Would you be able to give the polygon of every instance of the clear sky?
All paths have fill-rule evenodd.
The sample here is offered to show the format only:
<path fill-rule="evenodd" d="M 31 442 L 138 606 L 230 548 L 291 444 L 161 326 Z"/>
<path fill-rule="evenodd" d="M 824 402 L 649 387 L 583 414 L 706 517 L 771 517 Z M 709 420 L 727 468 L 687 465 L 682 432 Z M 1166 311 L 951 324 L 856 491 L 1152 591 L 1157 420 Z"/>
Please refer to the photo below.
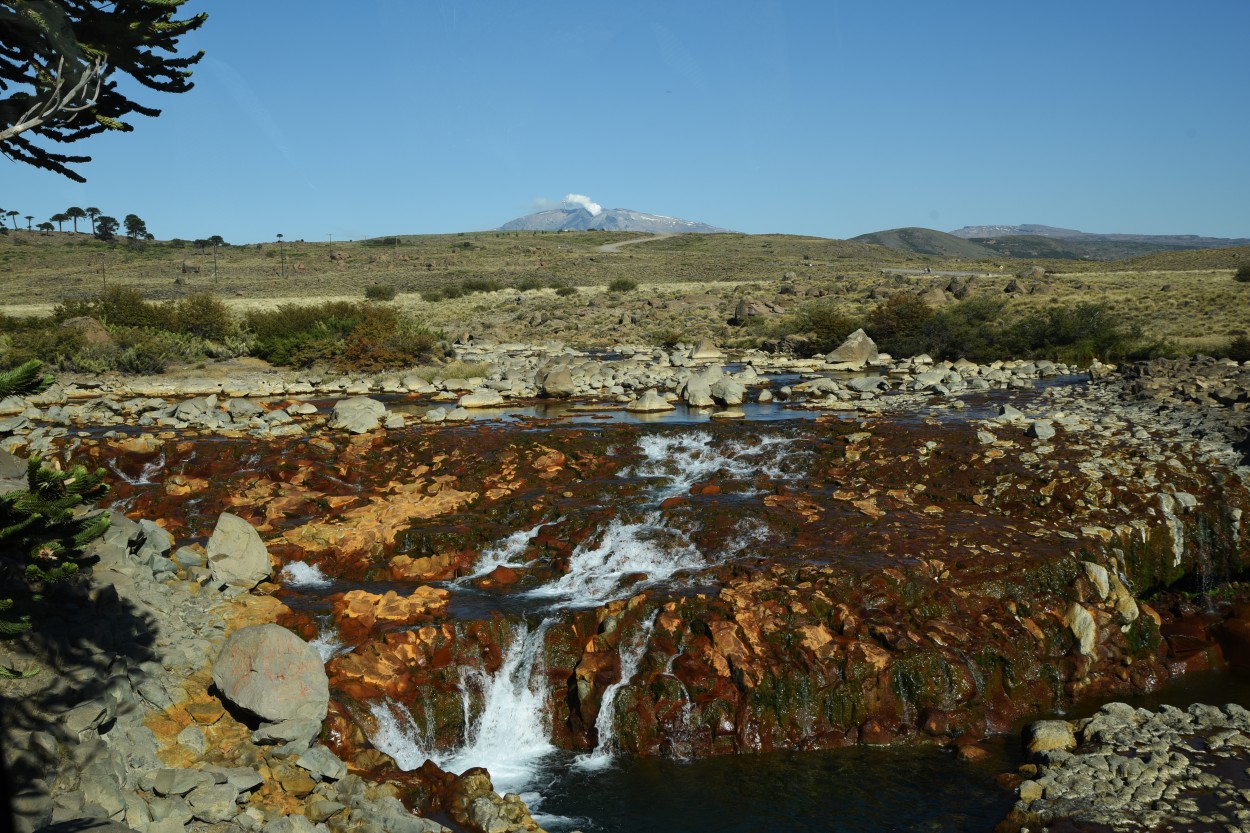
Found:
<path fill-rule="evenodd" d="M 203 29 L 183 43 L 207 51 L 185 96 L 139 95 L 165 112 L 158 119 L 135 118 L 136 132 L 99 137 L 71 147 L 94 156 L 84 186 L 0 158 L 0 206 L 43 219 L 72 205 L 141 216 L 158 238 L 224 236 L 228 242 L 359 237 L 489 229 L 578 192 L 603 205 L 676 216 L 751 233 L 780 232 L 842 238 L 891 227 L 1039 223 L 1089 231 L 1250 237 L 1250 0 L 1096 0 L 1036 2 L 641 0 L 619 3 L 450 0 L 193 0 L 184 8 L 211 14 Z"/>

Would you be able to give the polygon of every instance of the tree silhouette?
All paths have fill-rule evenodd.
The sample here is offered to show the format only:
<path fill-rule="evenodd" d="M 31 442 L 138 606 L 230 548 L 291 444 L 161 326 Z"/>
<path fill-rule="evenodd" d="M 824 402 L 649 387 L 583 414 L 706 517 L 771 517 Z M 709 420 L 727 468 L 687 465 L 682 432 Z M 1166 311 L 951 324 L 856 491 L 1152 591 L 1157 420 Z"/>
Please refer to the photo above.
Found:
<path fill-rule="evenodd" d="M 51 222 L 56 223 L 58 232 L 63 232 L 63 223 L 70 219 L 66 213 L 62 212 L 53 215 L 49 218 Z"/>
<path fill-rule="evenodd" d="M 122 120 L 133 113 L 155 117 L 161 112 L 132 100 L 120 90 L 114 77 L 119 74 L 157 92 L 182 93 L 191 90 L 190 67 L 200 60 L 202 52 L 183 58 L 175 58 L 179 37 L 200 27 L 206 18 L 204 12 L 181 20 L 174 18 L 186 0 L 59 0 L 53 1 L 11 0 L 0 4 L 0 92 L 0 151 L 9 158 L 59 173 L 80 183 L 86 180 L 67 165 L 90 161 L 90 157 L 61 154 L 35 143 L 70 143 L 110 130 L 129 132 L 134 128 Z"/>
<path fill-rule="evenodd" d="M 96 218 L 94 226 L 96 237 L 105 241 L 109 241 L 113 240 L 118 229 L 119 225 L 116 218 L 106 215 L 101 215 Z"/>
<path fill-rule="evenodd" d="M 125 216 L 123 222 L 127 237 L 136 240 L 142 239 L 150 237 L 144 221 L 136 215 L 132 213 Z"/>
<path fill-rule="evenodd" d="M 97 207 L 88 207 L 85 211 L 86 215 L 90 218 L 92 225 L 92 235 L 96 233 L 96 219 L 101 216 L 102 212 Z"/>
<path fill-rule="evenodd" d="M 74 233 L 78 233 L 77 225 L 77 221 L 86 216 L 86 212 L 81 208 L 75 206 L 68 208 L 65 212 L 66 216 L 73 221 L 73 227 Z"/>
<path fill-rule="evenodd" d="M 5 213 L 10 218 L 13 225 L 14 231 L 17 231 L 17 226 L 16 219 L 21 213 L 15 210 L 11 210 Z"/>
<path fill-rule="evenodd" d="M 44 232 L 45 236 L 51 232 L 54 228 L 53 223 L 46 221 L 40 223 L 36 226 L 40 231 Z"/>

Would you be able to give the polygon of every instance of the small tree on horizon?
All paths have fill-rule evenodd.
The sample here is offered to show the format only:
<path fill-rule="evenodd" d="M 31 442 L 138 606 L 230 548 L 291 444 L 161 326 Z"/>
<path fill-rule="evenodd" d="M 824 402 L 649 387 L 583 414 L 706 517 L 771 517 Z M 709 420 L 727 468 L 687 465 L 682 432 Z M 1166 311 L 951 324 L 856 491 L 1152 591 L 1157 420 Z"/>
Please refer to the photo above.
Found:
<path fill-rule="evenodd" d="M 114 238 L 119 226 L 117 219 L 108 215 L 101 215 L 96 218 L 95 227 L 95 236 L 99 239 L 105 241 L 112 241 Z"/>
<path fill-rule="evenodd" d="M 96 233 L 96 219 L 101 216 L 102 212 L 97 207 L 89 207 L 85 209 L 85 214 L 90 218 L 92 226 L 92 235 Z"/>
<path fill-rule="evenodd" d="M 33 215 L 24 215 L 27 222 L 28 227 L 28 231 L 32 231 L 32 227 Z"/>
<path fill-rule="evenodd" d="M 127 237 L 133 240 L 150 239 L 151 237 L 143 220 L 133 213 L 127 215 L 124 219 L 124 226 Z"/>
<path fill-rule="evenodd" d="M 11 210 L 6 212 L 6 214 L 10 219 L 13 225 L 13 230 L 16 231 L 17 229 L 17 224 L 16 219 L 21 213 L 15 210 Z"/>
<path fill-rule="evenodd" d="M 66 216 L 73 221 L 73 227 L 74 233 L 78 233 L 77 224 L 78 220 L 86 217 L 86 213 L 81 207 L 72 206 L 65 211 Z"/>
<path fill-rule="evenodd" d="M 66 213 L 62 212 L 52 215 L 49 219 L 51 222 L 56 224 L 58 232 L 63 232 L 63 223 L 70 219 Z"/>
<path fill-rule="evenodd" d="M 54 227 L 52 223 L 47 221 L 39 223 L 36 227 L 46 235 L 50 234 Z"/>

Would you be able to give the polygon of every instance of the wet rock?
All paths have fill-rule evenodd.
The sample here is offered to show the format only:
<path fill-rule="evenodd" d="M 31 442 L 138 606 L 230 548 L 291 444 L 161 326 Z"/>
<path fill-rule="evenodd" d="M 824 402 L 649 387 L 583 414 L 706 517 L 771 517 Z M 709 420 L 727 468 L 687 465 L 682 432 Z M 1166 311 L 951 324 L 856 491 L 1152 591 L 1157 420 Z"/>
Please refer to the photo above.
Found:
<path fill-rule="evenodd" d="M 222 696 L 233 704 L 270 722 L 300 719 L 321 721 L 325 718 L 329 697 L 327 676 L 320 656 L 314 648 L 286 629 L 276 625 L 259 625 L 241 628 L 228 638 L 212 668 L 212 678 Z"/>
<path fill-rule="evenodd" d="M 658 394 L 656 390 L 653 388 L 648 390 L 640 397 L 625 404 L 625 410 L 638 413 L 648 413 L 674 410 L 675 406 Z"/>
<path fill-rule="evenodd" d="M 480 388 L 459 398 L 458 407 L 462 409 L 488 408 L 497 407 L 505 403 L 504 398 L 498 391 Z"/>
<path fill-rule="evenodd" d="M 1025 749 L 1031 759 L 1053 750 L 1072 751 L 1078 746 L 1073 724 L 1059 720 L 1034 721 L 1025 731 Z"/>
<path fill-rule="evenodd" d="M 1064 616 L 1064 622 L 1078 642 L 1080 652 L 1087 656 L 1093 656 L 1097 633 L 1097 626 L 1092 616 L 1087 609 L 1074 601 Z"/>
<path fill-rule="evenodd" d="M 221 513 L 207 545 L 207 561 L 214 579 L 221 584 L 247 589 L 251 589 L 271 575 L 272 569 L 268 552 L 259 535 L 247 521 L 229 513 Z"/>

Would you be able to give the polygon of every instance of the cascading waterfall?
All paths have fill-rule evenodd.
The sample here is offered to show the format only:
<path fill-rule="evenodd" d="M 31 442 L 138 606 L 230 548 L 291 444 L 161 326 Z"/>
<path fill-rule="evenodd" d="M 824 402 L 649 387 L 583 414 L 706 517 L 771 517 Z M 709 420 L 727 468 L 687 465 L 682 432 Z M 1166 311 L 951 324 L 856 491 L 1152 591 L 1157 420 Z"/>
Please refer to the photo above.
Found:
<path fill-rule="evenodd" d="M 370 739 L 374 746 L 394 758 L 401 769 L 409 770 L 418 767 L 428 758 L 447 771 L 458 772 L 482 765 L 489 770 L 497 791 L 519 791 L 532 776 L 536 765 L 556 749 L 550 742 L 550 691 L 542 655 L 545 634 L 555 619 L 549 617 L 534 629 L 521 625 L 505 654 L 500 668 L 492 675 L 475 668 L 462 669 L 461 680 L 466 731 L 463 746 L 451 752 L 436 750 L 430 736 L 417 724 L 407 707 L 389 700 L 369 707 L 378 729 Z M 480 694 L 480 705 L 472 693 Z"/>
<path fill-rule="evenodd" d="M 580 756 L 574 764 L 582 769 L 599 769 L 609 764 L 618 750 L 615 732 L 615 699 L 620 689 L 629 684 L 637 673 L 649 643 L 657 617 L 653 616 L 642 624 L 629 640 L 622 640 L 619 648 L 620 660 L 620 678 L 605 689 L 595 724 L 598 743 L 591 754 Z"/>
<path fill-rule="evenodd" d="M 671 526 L 657 505 L 670 496 L 686 493 L 697 482 L 719 472 L 735 480 L 750 480 L 760 475 L 783 480 L 800 475 L 787 469 L 793 454 L 793 440 L 771 435 L 714 446 L 711 434 L 696 431 L 691 434 L 651 434 L 639 441 L 644 460 L 620 475 L 654 480 L 648 494 L 651 510 L 613 519 L 596 539 L 573 550 L 566 573 L 525 595 L 545 602 L 546 618 L 536 627 L 518 626 L 499 669 L 492 676 L 477 668 L 461 669 L 461 687 L 466 727 L 462 745 L 454 750 L 439 750 L 402 703 L 376 703 L 370 708 L 378 727 L 372 742 L 406 769 L 415 768 L 428 758 L 445 770 L 459 772 L 478 765 L 488 768 L 498 791 L 520 791 L 532 782 L 539 767 L 556 749 L 551 743 L 551 693 L 543 662 L 545 633 L 563 611 L 600 604 L 637 593 L 641 589 L 707 563 L 685 531 Z M 617 750 L 614 723 L 616 694 L 635 677 L 647 648 L 654 625 L 653 617 L 620 644 L 621 678 L 605 690 L 596 724 L 599 742 L 594 752 L 579 759 L 580 768 L 601 768 L 610 762 Z M 541 529 L 542 525 L 515 532 L 483 551 L 471 577 L 480 577 L 503 565 L 520 565 L 525 551 Z M 750 540 L 764 533 L 760 529 L 742 529 Z M 627 577 L 646 576 L 626 584 Z"/>
<path fill-rule="evenodd" d="M 154 483 L 153 477 L 164 472 L 166 461 L 166 456 L 163 450 L 157 458 L 145 464 L 139 475 L 135 477 L 128 476 L 118 467 L 115 461 L 110 460 L 107 465 L 119 478 L 130 485 L 150 485 Z"/>

